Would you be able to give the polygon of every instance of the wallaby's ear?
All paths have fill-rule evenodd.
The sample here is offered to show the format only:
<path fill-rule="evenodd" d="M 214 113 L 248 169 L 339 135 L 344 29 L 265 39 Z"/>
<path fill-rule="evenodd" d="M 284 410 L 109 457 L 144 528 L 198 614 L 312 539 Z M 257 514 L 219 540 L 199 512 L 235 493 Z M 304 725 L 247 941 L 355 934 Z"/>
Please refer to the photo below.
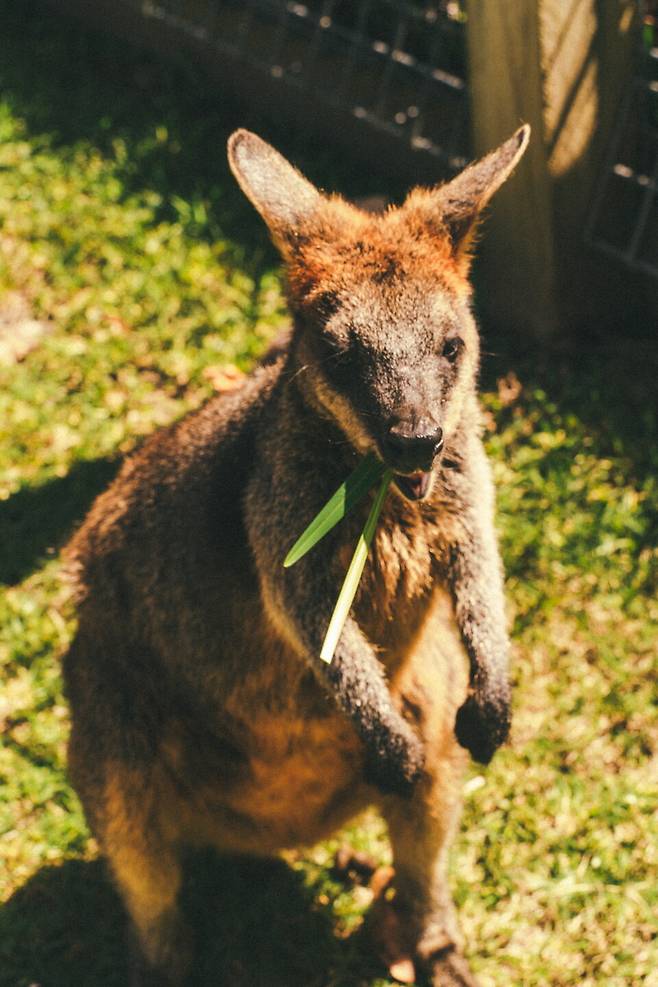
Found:
<path fill-rule="evenodd" d="M 322 200 L 321 193 L 276 150 L 256 135 L 244 129 L 239 129 L 232 134 L 228 142 L 228 158 L 230 166 L 240 186 L 267 224 L 277 245 L 281 248 L 303 230 L 312 218 Z"/>
<path fill-rule="evenodd" d="M 450 234 L 456 256 L 465 253 L 479 215 L 494 194 L 509 176 L 524 153 L 528 144 L 530 133 L 530 125 L 523 125 L 514 135 L 485 157 L 469 166 L 452 180 L 437 188 L 417 197 L 412 193 L 409 204 L 427 214 L 427 219 L 433 225 L 438 222 Z"/>

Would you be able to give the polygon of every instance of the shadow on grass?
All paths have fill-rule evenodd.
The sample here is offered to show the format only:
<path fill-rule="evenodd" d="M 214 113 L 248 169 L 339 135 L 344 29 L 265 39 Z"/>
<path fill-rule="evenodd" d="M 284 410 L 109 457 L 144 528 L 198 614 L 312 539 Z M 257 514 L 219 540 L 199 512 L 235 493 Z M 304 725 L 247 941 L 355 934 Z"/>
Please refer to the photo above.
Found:
<path fill-rule="evenodd" d="M 359 952 L 363 949 L 362 936 L 342 941 L 333 936 L 331 915 L 312 906 L 311 891 L 305 887 L 301 876 L 281 861 L 224 860 L 206 851 L 190 861 L 183 898 L 184 907 L 198 935 L 198 961 L 189 987 L 209 987 L 227 983 L 235 987 L 319 987 L 330 982 L 333 987 L 356 987 L 379 972 Z M 122 907 L 100 860 L 88 863 L 72 859 L 60 866 L 43 868 L 12 896 L 0 912 L 0 987 L 125 987 L 128 981 L 125 921 Z"/>
<path fill-rule="evenodd" d="M 147 188 L 162 196 L 156 220 L 180 222 L 188 235 L 211 242 L 224 241 L 234 262 L 254 276 L 280 263 L 260 218 L 238 189 L 226 159 L 226 139 L 239 125 L 257 130 L 303 167 L 314 181 L 354 196 L 385 192 L 395 196 L 401 189 L 372 188 L 372 175 L 362 168 L 356 168 L 334 149 L 317 146 L 304 129 L 278 125 L 276 121 L 256 115 L 247 105 L 237 106 L 227 101 L 221 90 L 211 84 L 189 55 L 182 54 L 169 62 L 66 17 L 41 0 L 25 0 L 18 6 L 10 0 L 0 0 L 3 46 L 0 75 L 3 98 L 25 122 L 31 135 L 41 135 L 44 143 L 73 150 L 79 146 L 93 146 L 114 160 L 124 199 Z M 203 203 L 201 208 L 189 208 L 189 203 Z"/>
<path fill-rule="evenodd" d="M 482 389 L 496 391 L 497 379 L 512 371 L 517 373 L 527 397 L 533 397 L 535 405 L 546 411 L 546 424 L 558 413 L 566 425 L 583 423 L 594 441 L 597 455 L 622 457 L 628 461 L 629 481 L 640 483 L 655 474 L 658 467 L 658 405 L 656 401 L 656 380 L 658 376 L 658 339 L 637 340 L 620 337 L 580 337 L 558 341 L 555 346 L 537 347 L 531 339 L 523 341 L 500 332 L 488 332 L 485 326 L 483 333 L 483 360 Z M 514 404 L 501 412 L 500 421 L 503 426 L 515 410 Z"/>
<path fill-rule="evenodd" d="M 99 459 L 101 460 L 77 462 L 65 477 L 57 478 L 36 487 L 23 487 L 6 501 L 0 501 L 0 543 L 4 547 L 0 557 L 0 584 L 15 585 L 32 571 L 40 559 L 56 551 L 63 543 L 77 522 L 82 520 L 93 500 L 112 480 L 119 468 L 120 460 Z"/>

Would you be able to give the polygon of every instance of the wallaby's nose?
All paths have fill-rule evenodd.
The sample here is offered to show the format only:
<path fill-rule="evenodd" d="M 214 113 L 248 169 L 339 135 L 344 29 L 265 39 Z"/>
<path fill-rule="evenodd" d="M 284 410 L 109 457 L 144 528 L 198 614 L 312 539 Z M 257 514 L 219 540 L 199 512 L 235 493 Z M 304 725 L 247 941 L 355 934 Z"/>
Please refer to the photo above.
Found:
<path fill-rule="evenodd" d="M 382 448 L 383 456 L 387 465 L 394 470 L 403 473 L 409 473 L 417 471 L 429 471 L 435 458 L 443 447 L 443 432 L 441 428 L 429 429 L 418 429 L 405 422 L 399 422 L 389 428 L 382 440 Z"/>

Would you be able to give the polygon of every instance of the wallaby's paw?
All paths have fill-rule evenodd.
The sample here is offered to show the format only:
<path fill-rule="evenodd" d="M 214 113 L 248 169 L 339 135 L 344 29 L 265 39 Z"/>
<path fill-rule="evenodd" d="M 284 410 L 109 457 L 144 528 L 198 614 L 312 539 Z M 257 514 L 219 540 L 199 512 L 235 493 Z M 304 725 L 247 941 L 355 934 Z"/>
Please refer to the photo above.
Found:
<path fill-rule="evenodd" d="M 368 747 L 365 763 L 365 776 L 367 781 L 386 794 L 396 794 L 407 798 L 411 795 L 416 784 L 422 777 L 425 759 L 422 742 L 405 722 L 401 720 L 400 725 L 395 732 L 391 729 L 381 732 Z"/>
<path fill-rule="evenodd" d="M 481 699 L 477 693 L 472 693 L 456 713 L 455 734 L 460 745 L 468 750 L 475 761 L 488 765 L 496 751 L 508 738 L 511 722 L 509 703 L 504 700 L 498 703 Z"/>

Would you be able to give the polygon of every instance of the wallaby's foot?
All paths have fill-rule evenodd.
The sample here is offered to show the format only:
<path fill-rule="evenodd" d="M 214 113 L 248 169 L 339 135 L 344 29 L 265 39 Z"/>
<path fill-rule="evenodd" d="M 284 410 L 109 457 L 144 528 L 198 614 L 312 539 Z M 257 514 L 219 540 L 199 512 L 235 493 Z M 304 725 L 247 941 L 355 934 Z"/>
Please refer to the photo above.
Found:
<path fill-rule="evenodd" d="M 394 900 L 388 900 L 385 896 L 386 889 L 391 886 L 392 873 L 388 880 L 380 885 L 376 892 L 376 897 L 367 919 L 368 930 L 376 955 L 391 977 L 401 983 L 414 983 L 416 979 L 416 969 L 409 930 Z"/>
<path fill-rule="evenodd" d="M 439 933 L 438 938 L 444 940 L 444 944 L 427 955 L 427 949 L 419 948 L 415 942 L 414 925 L 406 911 L 396 899 L 388 900 L 382 894 L 375 903 L 368 921 L 371 939 L 377 954 L 391 978 L 400 983 L 425 985 L 423 987 L 480 987 L 471 971 L 466 960 L 447 934 L 443 936 Z"/>
<path fill-rule="evenodd" d="M 435 954 L 428 963 L 423 964 L 426 971 L 425 980 L 429 987 L 480 987 L 479 981 L 473 975 L 466 960 L 456 947 L 449 946 Z"/>
<path fill-rule="evenodd" d="M 377 863 L 371 855 L 355 849 L 349 845 L 344 844 L 337 850 L 334 861 L 333 872 L 341 881 L 355 883 L 368 883 L 377 870 Z"/>
<path fill-rule="evenodd" d="M 131 969 L 130 987 L 182 987 L 186 982 L 186 976 L 181 979 L 170 971 L 166 971 L 161 968 L 157 969 L 147 966 L 141 958 L 134 960 Z"/>
<path fill-rule="evenodd" d="M 145 961 L 141 957 L 135 956 L 131 964 L 129 985 L 132 987 L 182 987 L 184 980 L 173 980 L 168 972 L 154 969 L 146 965 Z"/>
<path fill-rule="evenodd" d="M 143 946 L 136 943 L 133 931 L 131 933 L 131 954 L 130 987 L 184 987 L 192 967 L 194 955 L 194 937 L 188 925 L 177 911 L 165 921 L 161 921 L 148 942 Z"/>

